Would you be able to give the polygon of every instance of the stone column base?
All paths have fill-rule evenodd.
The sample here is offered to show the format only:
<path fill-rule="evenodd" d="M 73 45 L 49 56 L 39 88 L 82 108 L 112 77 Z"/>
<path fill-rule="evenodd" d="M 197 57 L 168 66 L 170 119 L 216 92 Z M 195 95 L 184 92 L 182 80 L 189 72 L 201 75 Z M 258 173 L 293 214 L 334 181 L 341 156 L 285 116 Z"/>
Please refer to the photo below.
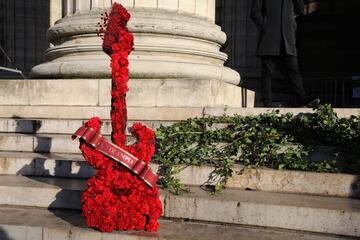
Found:
<path fill-rule="evenodd" d="M 129 91 L 127 97 L 127 107 L 175 107 L 188 108 L 201 107 L 242 107 L 242 89 L 234 85 L 218 80 L 168 79 L 133 79 L 129 81 Z M 111 79 L 32 79 L 30 80 L 0 80 L 0 99 L 1 105 L 56 106 L 110 106 L 111 102 L 110 92 L 111 88 Z M 252 94 L 248 91 L 248 106 L 253 106 Z"/>

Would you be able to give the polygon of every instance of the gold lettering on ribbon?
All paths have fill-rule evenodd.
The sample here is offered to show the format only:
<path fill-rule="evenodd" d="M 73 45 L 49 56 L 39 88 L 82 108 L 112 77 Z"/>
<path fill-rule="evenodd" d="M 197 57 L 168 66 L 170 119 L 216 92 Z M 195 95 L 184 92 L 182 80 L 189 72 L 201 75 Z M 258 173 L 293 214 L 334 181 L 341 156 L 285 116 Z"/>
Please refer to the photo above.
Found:
<path fill-rule="evenodd" d="M 93 137 L 97 138 L 95 142 L 97 144 L 91 145 L 100 152 L 116 161 L 120 163 L 135 173 L 147 184 L 151 187 L 155 185 L 158 178 L 157 174 L 153 172 L 150 168 L 146 163 L 139 160 L 134 156 L 117 146 L 112 143 L 108 142 L 102 135 L 95 133 Z M 91 142 L 92 138 L 87 140 L 84 135 L 86 135 L 87 130 L 90 129 L 91 132 L 95 132 L 93 129 L 83 126 L 74 133 L 72 137 L 73 141 L 77 137 L 84 139 L 86 143 Z M 141 169 L 136 168 L 138 162 L 146 166 L 139 168 Z M 138 169 L 141 173 L 139 175 Z M 136 169 L 132 169 L 135 167 Z"/>

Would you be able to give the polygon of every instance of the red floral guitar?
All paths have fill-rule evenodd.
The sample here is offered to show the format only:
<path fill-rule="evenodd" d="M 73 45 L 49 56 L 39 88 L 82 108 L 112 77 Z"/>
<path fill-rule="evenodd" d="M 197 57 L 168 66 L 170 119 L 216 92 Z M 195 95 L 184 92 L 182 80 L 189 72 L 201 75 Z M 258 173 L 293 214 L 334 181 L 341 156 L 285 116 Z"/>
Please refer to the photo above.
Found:
<path fill-rule="evenodd" d="M 112 79 L 112 108 L 111 112 L 112 134 L 112 143 L 107 143 L 130 154 L 142 163 L 141 170 L 145 166 L 147 172 L 130 170 L 96 148 L 97 144 L 89 144 L 85 136 L 84 131 L 80 134 L 75 134 L 75 137 L 80 137 L 80 148 L 87 162 L 96 169 L 96 175 L 88 180 L 88 187 L 83 193 L 81 201 L 83 213 L 89 227 L 93 227 L 105 232 L 109 232 L 113 230 L 138 230 L 155 231 L 159 228 L 158 219 L 163 212 L 158 189 L 154 183 L 149 185 L 146 174 L 153 177 L 148 165 L 155 150 L 155 136 L 152 130 L 138 123 L 132 126 L 131 131 L 139 141 L 134 145 L 126 146 L 126 134 L 125 134 L 127 118 L 126 102 L 127 84 L 129 78 L 128 65 L 128 57 L 133 47 L 133 35 L 125 28 L 130 16 L 126 9 L 114 2 L 110 15 L 104 16 L 104 25 L 107 29 L 101 28 L 99 32 L 103 35 L 103 50 L 111 57 Z M 81 128 L 91 130 L 92 139 L 100 139 L 101 118 L 94 117 Z M 116 153 L 113 147 L 109 152 Z"/>

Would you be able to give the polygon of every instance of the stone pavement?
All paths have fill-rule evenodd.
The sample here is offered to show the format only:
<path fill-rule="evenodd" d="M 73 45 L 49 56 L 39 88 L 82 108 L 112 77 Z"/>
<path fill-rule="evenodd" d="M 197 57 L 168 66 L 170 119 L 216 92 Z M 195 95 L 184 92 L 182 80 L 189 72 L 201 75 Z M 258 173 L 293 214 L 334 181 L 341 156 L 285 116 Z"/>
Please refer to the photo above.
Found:
<path fill-rule="evenodd" d="M 254 191 L 246 191 L 235 189 L 227 189 L 217 195 L 212 195 L 198 187 L 190 187 L 191 192 L 180 196 L 174 195 L 166 191 L 161 191 L 161 198 L 163 202 L 164 211 L 163 216 L 168 218 L 187 219 L 195 221 L 208 221 L 214 223 L 224 223 L 286 229 L 351 236 L 360 236 L 360 201 L 355 199 L 303 195 Z M 81 209 L 80 200 L 81 192 L 86 186 L 86 181 L 79 179 L 49 178 L 42 177 L 38 178 L 6 175 L 0 175 L 0 205 L 6 205 L 49 208 L 56 209 L 72 209 L 77 210 Z"/>
<path fill-rule="evenodd" d="M 224 225 L 194 222 L 177 221 L 165 219 L 160 220 L 160 228 L 158 233 L 134 232 L 136 231 L 123 232 L 103 233 L 86 227 L 84 220 L 80 213 L 76 211 L 69 211 L 49 210 L 41 208 L 35 208 L 0 206 L 0 239 L 3 240 L 114 240 L 118 239 L 127 240 L 145 240 L 149 239 L 168 240 L 236 240 L 286 240 L 290 239 L 295 240 L 329 240 L 352 239 L 338 236 L 329 236 L 320 234 L 281 230 L 228 225 Z"/>

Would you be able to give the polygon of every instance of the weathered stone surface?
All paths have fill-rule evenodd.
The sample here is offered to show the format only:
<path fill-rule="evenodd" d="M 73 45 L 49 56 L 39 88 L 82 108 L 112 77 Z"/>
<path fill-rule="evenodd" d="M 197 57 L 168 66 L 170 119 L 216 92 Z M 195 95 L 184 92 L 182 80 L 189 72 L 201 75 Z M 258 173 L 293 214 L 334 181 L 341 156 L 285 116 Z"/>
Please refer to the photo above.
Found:
<path fill-rule="evenodd" d="M 239 174 L 241 167 L 236 165 L 233 176 L 228 179 L 226 186 L 233 189 L 252 190 L 272 192 L 294 193 L 344 197 L 360 198 L 360 176 L 347 174 L 335 174 L 294 171 L 281 171 L 269 169 L 246 169 Z M 54 154 L 38 153 L 4 152 L 0 152 L 0 174 L 16 174 L 28 176 L 50 176 L 72 178 L 88 178 L 94 175 L 94 170 L 86 164 L 81 154 L 68 154 L 58 153 Z M 219 178 L 215 176 L 214 172 L 215 168 L 208 166 L 192 166 L 186 167 L 184 166 L 179 174 L 176 175 L 184 185 L 214 185 Z M 158 164 L 151 164 L 152 170 L 158 171 Z"/>
<path fill-rule="evenodd" d="M 40 226 L 36 227 L 32 226 L 18 226 L 5 224 L 1 224 L 0 227 L 0 238 L 4 240 L 13 240 L 11 239 L 18 240 L 42 239 L 42 227 Z"/>
<path fill-rule="evenodd" d="M 104 119 L 110 119 L 110 107 L 95 107 L 81 106 L 83 107 L 75 106 L 70 107 L 68 106 L 21 106 L 17 105 L 15 106 L 1 106 L 0 111 L 0 117 L 7 118 L 12 118 L 16 117 L 25 118 L 37 118 L 60 119 L 89 119 L 94 116 L 98 116 Z"/>
<path fill-rule="evenodd" d="M 294 171 L 282 171 L 267 169 L 247 169 L 241 175 L 236 174 L 228 180 L 227 187 L 237 187 L 239 188 L 263 191 L 284 192 L 300 193 L 322 195 L 346 197 L 353 197 L 360 198 L 360 175 L 322 173 Z"/>
<path fill-rule="evenodd" d="M 174 121 L 185 120 L 192 117 L 215 116 L 231 115 L 238 114 L 244 116 L 259 114 L 264 112 L 274 110 L 270 108 L 214 108 L 192 107 L 128 107 L 128 116 L 129 120 L 140 121 Z M 28 118 L 35 119 L 39 118 L 46 119 L 76 119 L 87 120 L 94 116 L 98 116 L 106 120 L 110 120 L 110 107 L 75 106 L 32 106 L 6 105 L 0 107 L 0 118 Z M 349 117 L 352 115 L 360 115 L 360 109 L 334 109 L 337 113 L 339 117 Z M 292 112 L 295 115 L 302 113 L 309 113 L 314 111 L 308 108 L 283 108 L 278 110 L 282 113 Z"/>
<path fill-rule="evenodd" d="M 184 107 L 219 106 L 227 105 L 237 107 L 241 107 L 242 102 L 241 97 L 241 88 L 220 81 L 210 80 L 198 80 L 182 79 L 178 80 L 172 79 L 132 79 L 129 84 L 130 89 L 127 96 L 128 106 L 133 107 L 141 106 L 146 107 Z M 105 106 L 110 104 L 110 93 L 111 85 L 109 81 L 100 81 L 100 105 Z"/>
<path fill-rule="evenodd" d="M 8 80 L 2 79 L 0 82 L 0 92 L 0 97 L 1 105 L 75 105 L 98 106 L 98 80 L 87 79 L 77 80 L 68 79 L 46 80 L 42 79 L 32 80 Z"/>
<path fill-rule="evenodd" d="M 352 199 L 274 193 L 270 193 L 251 191 L 244 191 L 228 189 L 215 196 L 193 186 L 190 193 L 182 196 L 173 195 L 165 191 L 161 191 L 164 209 L 164 216 L 178 218 L 258 226 L 290 229 L 353 236 L 360 236 L 359 228 L 360 216 L 360 201 Z M 15 176 L 0 176 L 0 204 L 73 209 L 80 209 L 80 190 L 85 189 L 86 181 L 49 178 L 30 178 Z M 26 198 L 21 197 L 24 192 L 28 193 Z"/>
<path fill-rule="evenodd" d="M 87 228 L 81 215 L 75 211 L 57 211 L 38 208 L 28 208 L 1 206 L 0 209 L 1 216 L 0 221 L 0 235 L 3 240 L 28 240 L 32 239 L 41 240 L 82 240 L 86 239 L 99 240 L 144 240 L 148 239 L 175 240 L 207 240 L 230 239 L 277 240 L 286 240 L 290 239 L 299 240 L 333 240 L 348 239 L 341 237 L 315 234 L 273 229 L 261 228 L 240 227 L 236 226 L 228 226 L 190 222 L 160 220 L 160 229 L 157 233 L 133 232 L 135 231 L 125 232 L 101 233 L 95 230 Z"/>
<path fill-rule="evenodd" d="M 28 85 L 28 81 L 24 80 L 5 80 L 1 79 L 0 82 L 0 101 L 1 105 L 28 105 L 29 103 L 29 98 L 27 90 Z"/>
<path fill-rule="evenodd" d="M 36 171 L 36 167 L 35 162 L 32 158 L 25 158 L 17 156 L 13 157 L 9 157 L 8 156 L 4 157 L 0 157 L 0 174 L 8 174 L 15 175 L 19 174 L 20 175 L 24 175 L 28 176 L 35 175 Z M 5 152 L 0 152 L 1 155 Z"/>
<path fill-rule="evenodd" d="M 132 78 L 164 78 L 169 79 L 175 76 L 179 78 L 198 79 L 198 73 L 212 77 L 216 76 L 217 80 L 222 80 L 226 82 L 239 82 L 240 79 L 238 73 L 222 65 L 227 58 L 226 54 L 219 51 L 220 46 L 225 42 L 226 37 L 219 27 L 214 24 L 215 14 L 215 0 L 188 1 L 180 1 L 174 6 L 172 2 L 146 1 L 138 0 L 125 3 L 131 7 L 130 10 L 132 17 L 129 23 L 129 29 L 135 36 L 135 47 L 130 59 L 131 64 L 130 71 Z M 99 20 L 100 13 L 110 6 L 103 5 L 96 7 L 98 1 L 92 4 L 76 4 L 76 8 L 72 8 L 71 4 L 65 4 L 67 17 L 59 20 L 48 32 L 49 40 L 55 45 L 46 51 L 46 56 L 51 60 L 56 60 L 34 67 L 32 71 L 33 76 L 37 77 L 64 78 L 85 77 L 92 78 L 102 76 L 110 77 L 109 61 L 101 48 L 101 39 L 97 37 L 94 31 Z M 195 67 L 188 69 L 188 64 L 195 64 Z M 215 70 L 217 74 L 211 75 L 217 67 L 221 71 Z M 86 38 L 80 36 L 86 34 Z M 178 68 L 172 68 L 175 64 Z M 205 67 L 209 71 L 204 71 Z"/>
<path fill-rule="evenodd" d="M 79 106 L 83 105 L 88 106 L 98 106 L 98 98 L 96 97 L 99 93 L 98 86 L 98 80 L 87 79 L 83 79 L 79 81 L 78 79 L 69 79 L 47 80 L 41 79 L 43 80 L 29 80 L 29 87 L 27 91 L 29 98 L 29 105 L 72 105 Z M 8 95 L 8 97 L 17 97 L 15 96 Z"/>
<path fill-rule="evenodd" d="M 71 139 L 71 135 L 63 135 L 59 134 L 55 135 L 41 135 L 23 134 L 1 133 L 0 136 L 0 151 L 16 151 L 23 152 L 21 151 L 36 152 L 41 152 L 46 153 L 50 152 L 67 153 L 78 153 L 78 144 L 74 143 Z"/>
<path fill-rule="evenodd" d="M 269 112 L 273 110 L 278 110 L 280 114 L 293 113 L 291 114 L 297 115 L 301 113 L 313 113 L 314 111 L 313 109 L 309 108 L 230 108 L 232 107 L 226 108 L 219 108 L 213 107 L 215 108 L 205 108 L 204 113 L 205 116 L 221 116 L 225 114 L 225 115 L 230 116 L 237 114 L 242 116 L 257 115 L 258 115 L 265 112 Z M 344 118 L 345 117 L 351 117 L 349 116 L 354 115 L 356 116 L 360 114 L 360 109 L 358 108 L 336 108 L 333 110 L 337 113 L 338 117 Z"/>
<path fill-rule="evenodd" d="M 0 117 L 7 118 L 17 117 L 24 118 L 36 118 L 59 119 L 89 119 L 95 116 L 101 117 L 104 120 L 110 120 L 110 107 L 106 107 L 66 106 L 1 106 L 0 111 Z M 174 121 L 185 120 L 194 117 L 203 117 L 203 108 L 189 108 L 185 107 L 181 108 L 153 107 L 128 107 L 128 119 L 136 121 Z"/>
<path fill-rule="evenodd" d="M 0 151 L 32 151 L 33 147 L 32 148 L 33 142 L 33 138 L 31 137 L 27 137 L 24 135 L 6 134 L 0 134 Z"/>
<path fill-rule="evenodd" d="M 29 133 L 33 134 L 37 133 L 48 134 L 73 134 L 78 128 L 84 124 L 88 120 L 66 119 L 24 119 L 0 118 L 0 132 L 9 133 Z M 142 124 L 154 130 L 159 129 L 160 125 L 167 126 L 171 125 L 175 123 L 174 121 L 141 121 Z M 102 134 L 106 135 L 110 135 L 112 130 L 111 127 L 111 120 L 103 120 L 101 130 Z M 131 121 L 130 119 L 127 123 L 126 135 L 130 135 L 129 129 L 134 123 L 139 121 Z"/>
<path fill-rule="evenodd" d="M 242 107 L 242 88 L 236 86 L 222 81 L 216 78 L 217 73 L 212 73 L 207 70 L 203 70 L 210 76 L 200 76 L 199 79 L 189 79 L 185 76 L 178 79 L 175 77 L 171 79 L 131 79 L 129 82 L 129 91 L 127 97 L 127 106 L 130 107 L 199 107 L 217 107 L 221 106 L 238 107 Z M 111 79 L 43 79 L 21 80 L 22 82 L 15 80 L 5 80 L 0 80 L 0 85 L 6 85 L 3 89 L 3 99 L 0 98 L 2 105 L 60 106 L 90 106 L 94 107 L 99 106 L 110 106 L 111 102 Z M 192 73 L 195 66 L 188 66 Z M 175 70 L 179 68 L 174 66 Z"/>
<path fill-rule="evenodd" d="M 201 190 L 195 188 L 191 188 L 192 193 L 179 197 L 169 196 L 165 199 L 167 211 L 164 212 L 166 216 L 172 217 L 207 220 L 249 225 L 263 226 L 285 228 L 310 231 L 333 233 L 344 235 L 348 235 L 359 236 L 358 222 L 360 219 L 359 213 L 360 202 L 356 200 L 350 200 L 354 203 L 348 203 L 342 202 L 343 199 L 328 198 L 296 195 L 253 192 L 246 192 L 231 190 L 227 190 L 217 196 L 210 196 Z M 178 206 L 189 206 L 187 208 Z M 348 207 L 348 210 L 343 209 Z"/>

